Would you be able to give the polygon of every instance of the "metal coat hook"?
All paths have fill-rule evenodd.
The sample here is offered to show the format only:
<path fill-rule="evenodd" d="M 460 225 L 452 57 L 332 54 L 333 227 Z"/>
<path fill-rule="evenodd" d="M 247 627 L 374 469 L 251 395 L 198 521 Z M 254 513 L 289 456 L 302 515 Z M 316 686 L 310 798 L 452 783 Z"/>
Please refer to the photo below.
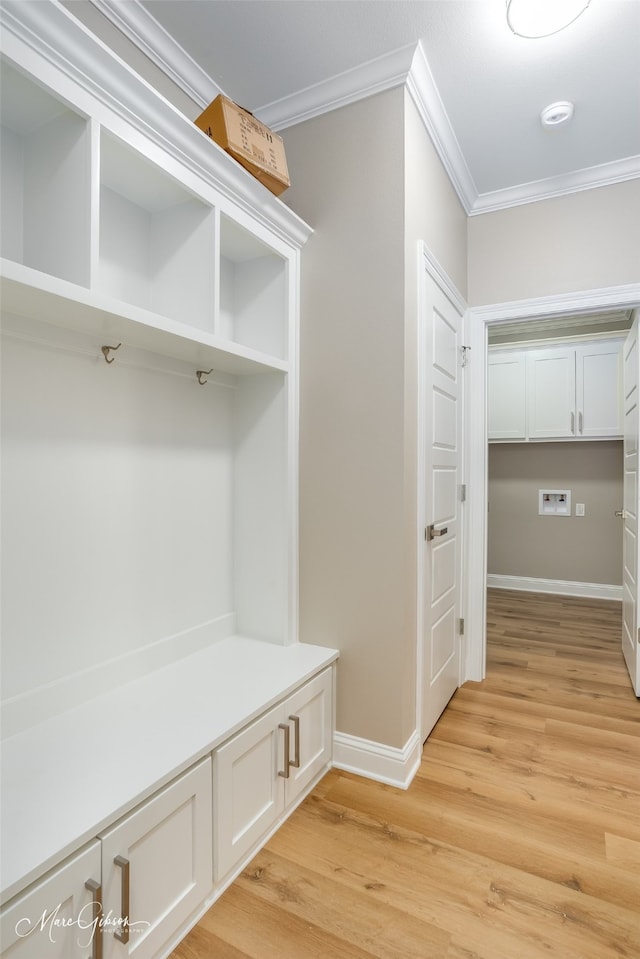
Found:
<path fill-rule="evenodd" d="M 209 371 L 202 370 L 198 370 L 196 373 L 197 378 L 200 385 L 205 385 L 207 382 L 207 380 L 202 378 L 209 375 L 214 371 L 212 367 Z"/>
<path fill-rule="evenodd" d="M 104 345 L 100 348 L 108 365 L 114 362 L 115 357 L 109 358 L 109 353 L 117 350 L 123 345 L 119 342 L 117 346 L 112 346 Z"/>

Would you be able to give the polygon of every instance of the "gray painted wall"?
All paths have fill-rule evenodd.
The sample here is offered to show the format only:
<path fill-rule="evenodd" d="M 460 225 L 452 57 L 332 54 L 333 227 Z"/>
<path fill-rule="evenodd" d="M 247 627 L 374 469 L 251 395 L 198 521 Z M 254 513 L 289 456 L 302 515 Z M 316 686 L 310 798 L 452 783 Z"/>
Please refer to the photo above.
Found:
<path fill-rule="evenodd" d="M 466 287 L 466 219 L 405 90 L 397 88 L 285 130 L 292 186 L 282 198 L 316 230 L 303 252 L 301 337 L 300 544 L 300 627 L 303 641 L 336 645 L 341 651 L 337 691 L 337 729 L 344 733 L 401 748 L 415 729 L 416 645 L 416 334 L 417 238 L 426 240 L 463 292 Z"/>
<path fill-rule="evenodd" d="M 501 211 L 470 217 L 468 223 L 469 256 L 468 293 L 469 304 L 473 306 L 640 282 L 640 179 L 608 186 L 519 206 Z"/>
<path fill-rule="evenodd" d="M 488 573 L 495 574 L 614 585 L 622 585 L 622 520 L 613 514 L 623 503 L 623 462 L 621 441 L 516 444 L 489 444 L 489 481 Z M 572 494 L 572 517 L 538 516 L 538 492 L 540 488 L 570 489 Z M 585 503 L 585 517 L 575 517 L 575 503 Z"/>

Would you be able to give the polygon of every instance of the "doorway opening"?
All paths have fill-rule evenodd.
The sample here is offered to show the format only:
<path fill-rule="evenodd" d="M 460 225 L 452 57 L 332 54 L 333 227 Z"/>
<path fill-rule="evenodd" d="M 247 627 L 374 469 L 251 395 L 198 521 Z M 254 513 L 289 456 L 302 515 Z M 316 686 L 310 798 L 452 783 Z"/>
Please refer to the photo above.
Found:
<path fill-rule="evenodd" d="M 588 328 L 593 333 L 612 333 L 615 325 L 624 336 L 625 325 L 620 326 L 620 313 L 630 317 L 640 304 L 640 284 L 555 298 L 527 301 L 494 307 L 472 308 L 468 314 L 468 336 L 474 362 L 470 364 L 467 414 L 469 503 L 466 566 L 468 588 L 467 597 L 468 621 L 470 625 L 466 664 L 466 678 L 478 681 L 484 678 L 486 666 L 486 618 L 489 518 L 488 471 L 489 448 L 486 416 L 487 370 L 490 337 L 493 345 L 499 336 L 507 343 L 506 337 L 512 336 L 515 342 L 536 339 L 547 340 L 564 336 L 583 336 Z M 562 523 L 564 519 L 553 519 L 549 522 Z"/>

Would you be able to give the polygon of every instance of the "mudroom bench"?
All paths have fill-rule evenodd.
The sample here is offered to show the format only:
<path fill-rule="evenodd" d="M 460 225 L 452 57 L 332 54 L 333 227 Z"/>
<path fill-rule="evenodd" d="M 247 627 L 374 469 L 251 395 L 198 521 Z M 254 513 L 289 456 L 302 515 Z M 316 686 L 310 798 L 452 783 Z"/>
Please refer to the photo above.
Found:
<path fill-rule="evenodd" d="M 103 956 L 125 956 L 135 947 L 135 956 L 156 957 L 167 954 L 325 772 L 331 763 L 335 650 L 301 644 L 282 646 L 233 636 L 36 725 L 4 741 L 2 748 L 3 948 L 12 956 L 51 955 L 65 934 L 86 959 L 88 938 L 98 957 L 98 934 Z M 72 921 L 63 928 L 63 916 Z"/>

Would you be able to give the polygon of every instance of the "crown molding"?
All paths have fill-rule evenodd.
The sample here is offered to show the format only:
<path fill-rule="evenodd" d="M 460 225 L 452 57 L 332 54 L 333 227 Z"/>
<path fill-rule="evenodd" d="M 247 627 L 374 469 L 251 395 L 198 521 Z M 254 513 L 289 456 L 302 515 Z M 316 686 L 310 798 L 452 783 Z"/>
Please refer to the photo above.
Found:
<path fill-rule="evenodd" d="M 225 93 L 212 79 L 165 30 L 139 1 L 124 3 L 119 0 L 88 0 L 96 9 L 132 43 L 146 55 L 168 78 L 200 107 L 204 108 L 220 93 Z"/>
<path fill-rule="evenodd" d="M 256 108 L 254 112 L 265 124 L 278 131 L 392 88 L 405 84 L 465 211 L 470 216 L 507 209 L 516 206 L 608 185 L 640 177 L 640 155 L 558 176 L 479 194 L 433 78 L 422 44 L 409 45 L 291 95 Z M 182 90 L 202 108 L 222 90 L 157 22 L 137 0 L 122 3 L 117 0 L 89 0 L 92 4 Z"/>
<path fill-rule="evenodd" d="M 477 196 L 467 213 L 474 215 L 496 211 L 540 200 L 567 195 L 640 177 L 640 156 L 633 156 L 608 163 L 549 178 L 495 191 Z"/>
<path fill-rule="evenodd" d="M 262 121 L 277 131 L 393 88 L 405 84 L 414 57 L 415 45 L 410 44 L 281 99 L 265 105 L 255 111 Z"/>
<path fill-rule="evenodd" d="M 422 44 L 418 43 L 407 79 L 407 88 L 449 178 L 467 214 L 470 213 L 477 198 L 478 192 L 448 116 L 431 72 Z"/>

